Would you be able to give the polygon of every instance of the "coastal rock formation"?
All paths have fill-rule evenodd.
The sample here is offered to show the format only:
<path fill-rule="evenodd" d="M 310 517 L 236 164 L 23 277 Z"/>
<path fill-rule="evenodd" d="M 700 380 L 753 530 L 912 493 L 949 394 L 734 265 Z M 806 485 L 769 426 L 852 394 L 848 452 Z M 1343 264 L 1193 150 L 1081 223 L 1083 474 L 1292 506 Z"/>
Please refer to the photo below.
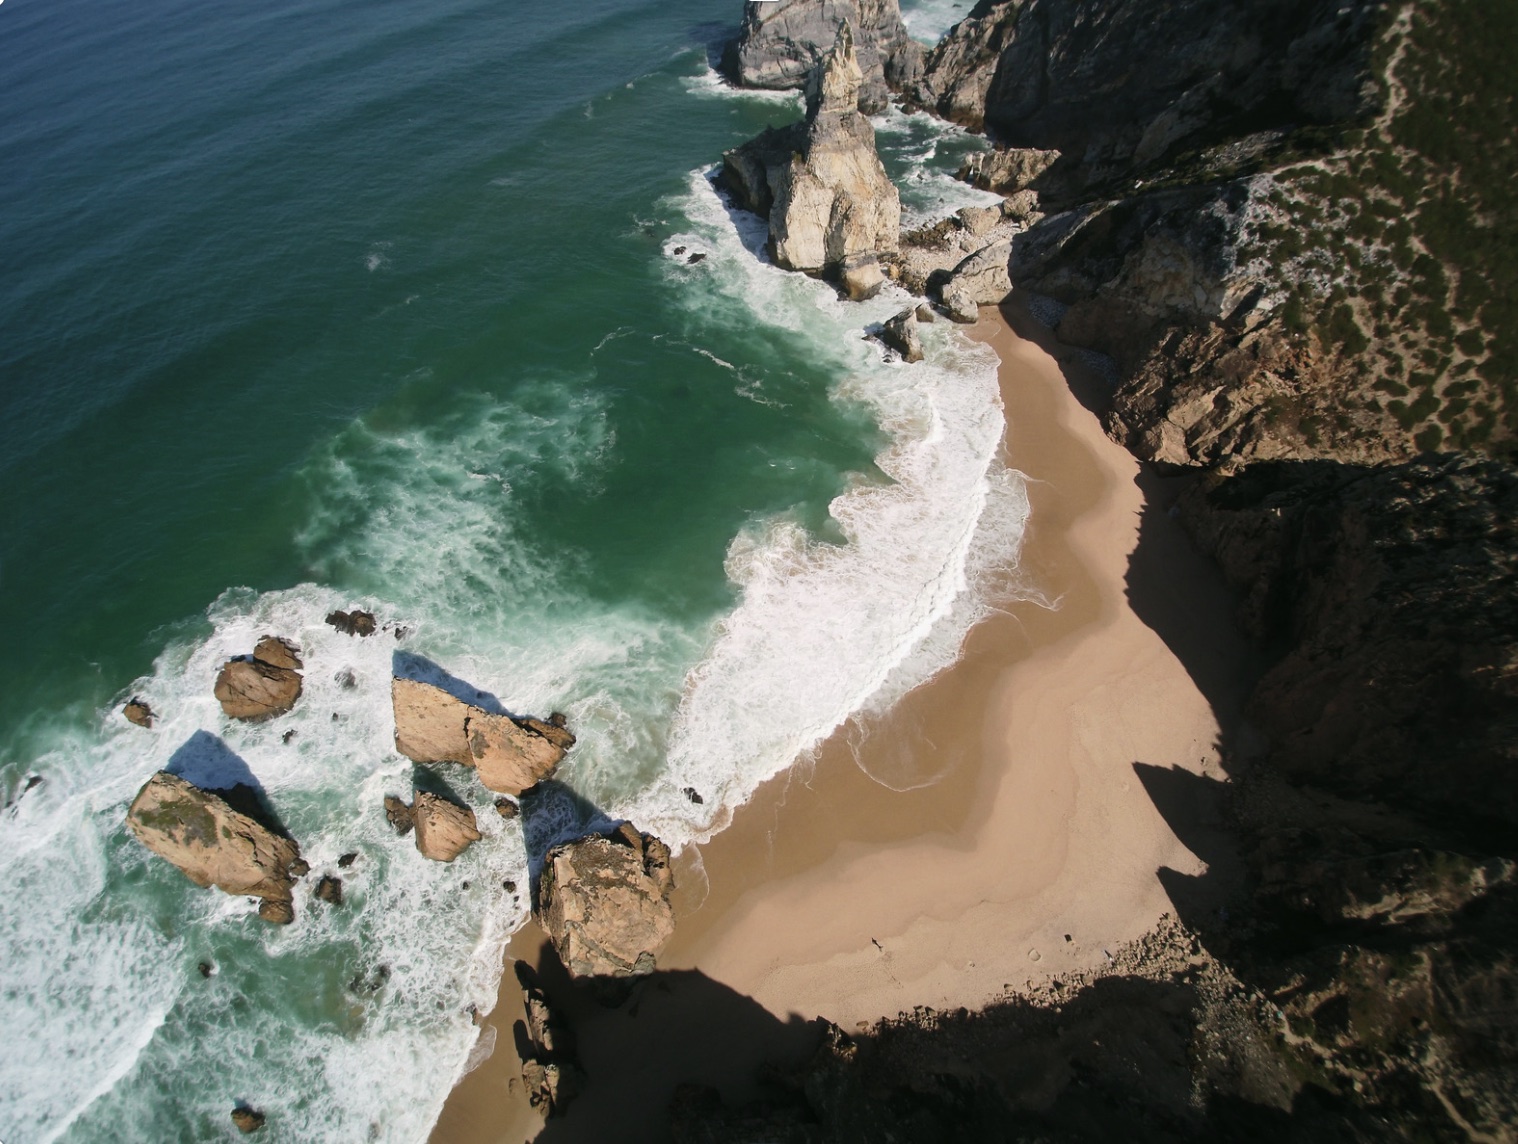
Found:
<path fill-rule="evenodd" d="M 526 1044 L 521 1047 L 522 1077 L 530 1105 L 546 1117 L 561 1115 L 579 1091 L 582 1081 L 573 1035 L 549 999 L 527 962 L 518 960 L 515 964 L 515 972 L 523 991 Z"/>
<path fill-rule="evenodd" d="M 324 875 L 319 881 L 313 893 L 315 898 L 335 906 L 341 906 L 343 902 L 343 883 L 341 879 L 333 875 Z"/>
<path fill-rule="evenodd" d="M 346 634 L 366 637 L 376 632 L 376 617 L 370 612 L 355 609 L 349 612 L 339 610 L 329 613 L 325 619 L 327 624 Z"/>
<path fill-rule="evenodd" d="M 234 809 L 219 792 L 201 789 L 183 778 L 161 771 L 153 775 L 134 798 L 127 815 L 127 827 L 149 849 L 177 867 L 198 886 L 214 886 L 229 894 L 263 898 L 260 914 L 270 921 L 285 922 L 293 919 L 291 866 L 299 860 L 299 846 L 291 839 L 279 835 L 247 815 Z"/>
<path fill-rule="evenodd" d="M 1013 247 L 1009 240 L 988 244 L 967 257 L 954 267 L 940 289 L 944 307 L 949 316 L 958 321 L 972 322 L 976 319 L 978 306 L 982 304 L 999 304 L 1012 291 L 1008 267 Z"/>
<path fill-rule="evenodd" d="M 388 821 L 400 836 L 404 836 L 412 830 L 414 825 L 414 818 L 411 807 L 397 796 L 387 794 L 384 798 L 384 810 Z"/>
<path fill-rule="evenodd" d="M 130 722 L 138 726 L 151 729 L 155 718 L 155 714 L 147 703 L 134 696 L 123 708 L 122 714 Z"/>
<path fill-rule="evenodd" d="M 391 683 L 397 750 L 418 763 L 458 763 L 476 767 L 481 783 L 495 792 L 518 796 L 552 774 L 576 739 L 561 724 L 532 718 L 517 719 L 477 708 L 430 684 L 395 676 Z"/>
<path fill-rule="evenodd" d="M 923 360 L 924 354 L 918 330 L 918 321 L 915 309 L 907 309 L 884 323 L 881 330 L 881 340 L 889 347 L 897 351 L 906 362 L 911 363 Z"/>
<path fill-rule="evenodd" d="M 857 108 L 861 75 L 848 25 L 841 27 L 835 44 L 813 72 L 807 86 L 807 120 L 787 129 L 766 131 L 750 143 L 725 154 L 722 181 L 742 207 L 768 217 L 771 251 L 777 265 L 816 274 L 839 274 L 847 260 L 860 256 L 890 254 L 898 248 L 900 219 L 899 197 L 876 153 L 873 128 Z"/>
<path fill-rule="evenodd" d="M 451 862 L 470 845 L 482 837 L 472 810 L 455 804 L 431 792 L 417 791 L 411 809 L 416 847 L 423 856 L 437 861 Z"/>
<path fill-rule="evenodd" d="M 549 937 L 564 966 L 573 977 L 623 979 L 653 972 L 656 956 L 673 934 L 674 914 L 668 898 L 674 886 L 668 846 L 654 836 L 640 833 L 625 823 L 609 836 L 592 835 L 553 847 L 545 857 L 534 900 L 534 916 Z"/>
<path fill-rule="evenodd" d="M 859 108 L 871 115 L 886 109 L 891 89 L 901 89 L 915 82 L 921 70 L 922 50 L 908 35 L 896 0 L 751 0 L 745 4 L 740 35 L 724 51 L 723 70 L 737 86 L 774 89 L 803 88 L 816 65 L 832 47 L 841 28 L 848 25 L 856 42 L 861 73 Z"/>
<path fill-rule="evenodd" d="M 301 660 L 293 644 L 273 636 L 265 636 L 259 641 L 251 658 L 230 659 L 223 667 L 215 683 L 214 693 L 227 717 L 245 720 L 260 720 L 283 714 L 292 709 L 302 691 Z"/>

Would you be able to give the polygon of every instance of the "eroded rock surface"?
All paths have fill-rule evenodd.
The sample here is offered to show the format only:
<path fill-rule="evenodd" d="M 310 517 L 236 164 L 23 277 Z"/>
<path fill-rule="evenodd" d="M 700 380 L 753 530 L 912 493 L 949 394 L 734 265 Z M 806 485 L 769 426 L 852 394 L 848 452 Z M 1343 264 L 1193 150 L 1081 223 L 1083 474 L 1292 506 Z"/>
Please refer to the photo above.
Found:
<path fill-rule="evenodd" d="M 291 839 L 279 835 L 247 815 L 235 810 L 218 791 L 203 790 L 183 778 L 161 771 L 151 777 L 133 801 L 127 815 L 127 827 L 149 849 L 177 867 L 198 886 L 215 886 L 227 893 L 262 898 L 271 912 L 259 911 L 269 920 L 290 920 L 292 895 L 291 866 L 299 860 L 299 846 Z"/>
<path fill-rule="evenodd" d="M 442 862 L 451 862 L 470 845 L 481 838 L 473 811 L 426 791 L 417 791 L 411 808 L 416 847 L 425 857 Z"/>
<path fill-rule="evenodd" d="M 156 716 L 149 705 L 136 696 L 123 706 L 122 714 L 128 721 L 138 726 L 151 729 Z"/>
<path fill-rule="evenodd" d="M 847 24 L 854 35 L 861 71 L 860 108 L 871 115 L 887 108 L 890 90 L 912 85 L 920 74 L 922 50 L 908 35 L 896 0 L 768 0 L 745 3 L 741 34 L 727 47 L 722 64 L 730 79 L 739 86 L 774 89 L 803 88 L 816 65 L 833 46 L 840 28 Z"/>
<path fill-rule="evenodd" d="M 593 835 L 553 847 L 545 858 L 534 901 L 534 913 L 570 974 L 578 978 L 627 978 L 653 972 L 656 957 L 674 932 L 674 914 L 668 898 L 674 886 L 667 845 L 654 836 L 640 833 L 627 823 L 611 835 Z"/>
<path fill-rule="evenodd" d="M 907 363 L 911 363 L 923 360 L 924 354 L 918 330 L 918 319 L 914 309 L 907 309 L 888 320 L 882 326 L 881 339 L 887 346 L 897 351 Z"/>

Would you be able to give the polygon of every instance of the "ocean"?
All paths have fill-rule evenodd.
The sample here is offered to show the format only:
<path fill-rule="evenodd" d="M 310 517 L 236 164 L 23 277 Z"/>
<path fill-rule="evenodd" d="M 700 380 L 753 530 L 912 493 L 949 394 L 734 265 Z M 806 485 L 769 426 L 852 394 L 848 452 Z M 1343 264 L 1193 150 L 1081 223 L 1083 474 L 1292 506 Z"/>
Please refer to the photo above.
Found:
<path fill-rule="evenodd" d="M 234 4 L 224 0 L 4 0 L 0 14 L 0 587 L 4 715 L 0 722 L 0 951 L 0 1137 L 5 1143 L 235 1139 L 229 1111 L 243 1100 L 269 1115 L 262 1139 L 422 1141 L 454 1080 L 485 1052 L 471 1014 L 493 1005 L 506 938 L 525 921 L 531 861 L 555 840 L 622 817 L 666 839 L 698 882 L 700 846 L 762 782 L 796 764 L 848 719 L 863 724 L 950 663 L 1016 560 L 1028 509 L 1020 476 L 1004 463 L 995 357 L 943 321 L 924 328 L 927 363 L 890 361 L 866 330 L 911 303 L 899 290 L 860 305 L 765 262 L 759 220 L 728 209 L 708 179 L 723 150 L 801 114 L 795 94 L 730 92 L 710 69 L 714 48 L 739 20 L 737 2 L 589 0 L 564 8 L 471 0 Z M 163 767 L 209 785 L 251 773 L 311 864 L 289 928 L 261 923 L 247 900 L 198 888 L 130 836 L 123 815 L 138 787 Z M 579 741 L 557 775 L 505 822 L 468 771 L 418 769 L 394 750 L 390 676 L 437 666 L 520 712 L 564 711 Z M 890 111 L 875 126 L 910 222 L 990 199 L 951 178 L 977 139 L 923 116 Z M 226 720 L 211 693 L 218 668 L 269 632 L 300 644 L 305 690 L 293 713 L 259 725 Z M 438 782 L 475 807 L 484 837 L 453 864 L 431 863 L 387 826 L 381 801 Z M 907 8 L 910 29 L 931 41 L 969 8 L 943 1 Z M 386 627 L 364 640 L 325 625 L 330 610 L 369 608 Z M 138 695 L 160 716 L 151 731 L 126 723 L 120 706 Z M 323 873 L 343 875 L 341 907 L 311 899 Z"/>

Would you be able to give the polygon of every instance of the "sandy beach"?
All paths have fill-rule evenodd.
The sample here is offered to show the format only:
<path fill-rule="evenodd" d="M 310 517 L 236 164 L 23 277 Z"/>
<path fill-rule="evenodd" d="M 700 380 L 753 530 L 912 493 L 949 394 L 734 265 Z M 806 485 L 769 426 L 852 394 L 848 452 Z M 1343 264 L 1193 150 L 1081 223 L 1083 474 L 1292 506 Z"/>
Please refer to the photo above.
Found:
<path fill-rule="evenodd" d="M 916 1007 L 975 1008 L 999 996 L 1104 964 L 1114 949 L 1141 936 L 1173 909 L 1160 870 L 1195 876 L 1207 869 L 1195 850 L 1217 857 L 1211 804 L 1184 775 L 1222 778 L 1216 748 L 1237 707 L 1250 666 L 1221 583 L 1165 511 L 1167 489 L 1105 435 L 1091 409 L 1099 386 L 1011 303 L 1000 315 L 987 308 L 971 333 L 1000 355 L 1008 463 L 1028 477 L 1032 514 L 1021 568 L 1023 584 L 1047 600 L 1014 599 L 972 632 L 959 664 L 915 692 L 878 724 L 842 728 L 813 761 L 764 786 L 724 833 L 678 862 L 680 926 L 656 976 L 619 1010 L 603 1010 L 567 985 L 533 926 L 517 934 L 509 954 L 538 965 L 578 1034 L 588 1089 L 566 1116 L 544 1125 L 522 1096 L 513 1029 L 522 1005 L 509 967 L 497 1007 L 486 1022 L 496 1035 L 495 1054 L 453 1089 L 432 1138 L 436 1143 L 584 1139 L 613 1128 L 625 1139 L 665 1139 L 664 1110 L 681 1080 L 714 1085 L 732 1102 L 756 1095 L 755 1067 L 764 1060 L 802 1059 L 814 1045 L 819 1015 L 849 1030 Z"/>

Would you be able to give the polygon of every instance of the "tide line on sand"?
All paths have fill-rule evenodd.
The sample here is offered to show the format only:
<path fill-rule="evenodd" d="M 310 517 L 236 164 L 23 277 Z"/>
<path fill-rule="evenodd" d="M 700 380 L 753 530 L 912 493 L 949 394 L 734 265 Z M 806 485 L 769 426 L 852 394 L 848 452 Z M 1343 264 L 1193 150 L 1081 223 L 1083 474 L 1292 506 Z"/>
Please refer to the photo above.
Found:
<path fill-rule="evenodd" d="M 731 1103 L 758 1096 L 756 1065 L 805 1055 L 813 1036 L 805 1023 L 820 1015 L 847 1029 L 916 1008 L 979 1007 L 999 997 L 1103 964 L 1108 952 L 1152 929 L 1172 906 L 1157 871 L 1198 874 L 1206 868 L 1182 843 L 1139 779 L 1134 764 L 1153 764 L 1218 778 L 1219 719 L 1241 695 L 1245 660 L 1225 588 L 1165 513 L 1149 511 L 1137 461 L 1108 438 L 1080 399 L 1095 382 L 1051 356 L 1052 339 L 1026 340 L 989 309 L 971 334 L 997 350 L 1008 423 L 1007 463 L 1028 475 L 1032 517 L 1023 559 L 1028 574 L 1058 607 L 1017 600 L 971 633 L 962 660 L 869 727 L 846 726 L 825 745 L 809 773 L 788 772 L 764 785 L 724 832 L 684 859 L 686 879 L 710 885 L 709 894 L 690 896 L 658 978 L 628 1007 L 607 1011 L 568 1000 L 590 1083 L 563 1123 L 576 1136 L 637 1124 L 633 1138 L 662 1138 L 667 1104 L 678 1082 L 714 1084 Z M 525 1102 L 509 1035 L 522 1010 L 510 972 L 489 1023 L 507 1034 L 501 1050 L 454 1088 L 431 1139 L 442 1143 L 528 1139 L 542 1123 Z M 1215 677 L 1198 682 L 1150 624 L 1168 608 L 1210 645 L 1187 662 L 1216 663 Z M 943 777 L 903 793 L 869 777 L 906 768 Z M 543 937 L 531 926 L 515 937 L 510 954 L 539 964 Z M 1034 325 L 1014 313 L 1018 327 L 1033 337 Z"/>

